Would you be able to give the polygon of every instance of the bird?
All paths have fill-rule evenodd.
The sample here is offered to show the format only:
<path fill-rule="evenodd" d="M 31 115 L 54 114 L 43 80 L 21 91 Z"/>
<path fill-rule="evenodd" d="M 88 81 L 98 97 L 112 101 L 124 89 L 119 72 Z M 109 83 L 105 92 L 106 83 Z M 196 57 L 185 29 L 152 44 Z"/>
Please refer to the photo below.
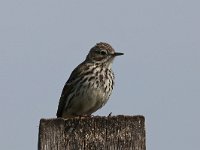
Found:
<path fill-rule="evenodd" d="M 61 94 L 56 115 L 58 119 L 59 118 L 69 118 L 79 116 L 89 116 L 96 111 L 104 106 L 108 100 L 112 92 L 114 84 L 114 74 L 112 70 L 112 64 L 115 57 L 123 55 L 123 53 L 119 52 L 115 52 L 114 48 L 109 44 L 105 42 L 99 42 L 89 50 L 89 52 L 85 60 L 74 69 L 71 74 L 69 78 L 65 84 Z"/>

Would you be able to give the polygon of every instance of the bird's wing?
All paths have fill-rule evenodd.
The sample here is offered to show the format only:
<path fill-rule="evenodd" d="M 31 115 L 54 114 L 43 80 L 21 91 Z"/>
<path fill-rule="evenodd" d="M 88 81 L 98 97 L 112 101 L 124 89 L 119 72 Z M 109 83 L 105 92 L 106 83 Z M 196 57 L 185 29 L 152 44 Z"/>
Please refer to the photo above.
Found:
<path fill-rule="evenodd" d="M 68 104 L 68 100 L 67 98 L 74 88 L 73 84 L 74 86 L 76 83 L 74 82 L 78 82 L 78 80 L 82 78 L 84 75 L 84 70 L 87 70 L 89 67 L 87 65 L 83 65 L 83 63 L 82 63 L 74 69 L 65 85 L 62 91 L 62 92 L 59 102 L 57 113 L 57 118 L 62 117 L 63 111 L 65 109 L 67 102 Z"/>
<path fill-rule="evenodd" d="M 57 118 L 62 117 L 63 110 L 65 106 L 67 99 L 68 92 L 69 94 L 71 90 L 70 91 L 71 88 L 69 87 L 71 86 L 66 83 L 62 91 L 62 92 L 59 102 L 57 113 L 56 116 L 57 114 Z"/>

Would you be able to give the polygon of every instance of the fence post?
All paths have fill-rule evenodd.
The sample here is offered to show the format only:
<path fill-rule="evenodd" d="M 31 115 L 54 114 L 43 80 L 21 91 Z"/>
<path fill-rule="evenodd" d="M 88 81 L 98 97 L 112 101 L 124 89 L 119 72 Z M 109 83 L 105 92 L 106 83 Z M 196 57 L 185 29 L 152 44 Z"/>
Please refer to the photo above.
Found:
<path fill-rule="evenodd" d="M 38 150 L 146 150 L 145 139 L 145 118 L 142 116 L 123 116 L 121 115 L 119 116 L 103 117 L 97 116 L 89 118 L 84 118 L 60 119 L 41 119 L 40 122 L 38 140 Z"/>

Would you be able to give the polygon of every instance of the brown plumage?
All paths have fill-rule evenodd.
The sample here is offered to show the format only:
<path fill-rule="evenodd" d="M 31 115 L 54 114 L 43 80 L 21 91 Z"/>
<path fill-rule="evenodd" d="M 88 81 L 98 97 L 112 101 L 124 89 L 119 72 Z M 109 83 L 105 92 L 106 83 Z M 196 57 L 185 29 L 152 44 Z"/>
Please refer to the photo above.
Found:
<path fill-rule="evenodd" d="M 96 44 L 89 52 L 85 60 L 79 65 L 74 69 L 64 87 L 61 95 L 57 112 L 57 117 L 61 117 L 66 118 L 73 116 L 81 116 L 90 115 L 99 109 L 106 103 L 110 96 L 113 88 L 114 82 L 114 75 L 111 68 L 112 63 L 114 58 L 119 55 L 123 55 L 123 53 L 116 53 L 112 47 L 109 44 L 101 42 Z"/>

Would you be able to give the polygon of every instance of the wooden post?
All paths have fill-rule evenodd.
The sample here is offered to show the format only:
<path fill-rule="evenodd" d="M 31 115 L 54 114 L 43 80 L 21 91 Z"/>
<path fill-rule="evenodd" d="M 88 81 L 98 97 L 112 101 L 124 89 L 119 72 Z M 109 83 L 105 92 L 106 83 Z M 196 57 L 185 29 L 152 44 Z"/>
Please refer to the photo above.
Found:
<path fill-rule="evenodd" d="M 142 116 L 119 116 L 105 117 L 95 116 L 95 117 L 80 119 L 82 118 L 74 118 L 65 120 L 63 119 L 41 119 L 40 122 L 39 131 L 38 146 L 38 150 L 146 150 L 145 141 L 145 118 Z"/>

